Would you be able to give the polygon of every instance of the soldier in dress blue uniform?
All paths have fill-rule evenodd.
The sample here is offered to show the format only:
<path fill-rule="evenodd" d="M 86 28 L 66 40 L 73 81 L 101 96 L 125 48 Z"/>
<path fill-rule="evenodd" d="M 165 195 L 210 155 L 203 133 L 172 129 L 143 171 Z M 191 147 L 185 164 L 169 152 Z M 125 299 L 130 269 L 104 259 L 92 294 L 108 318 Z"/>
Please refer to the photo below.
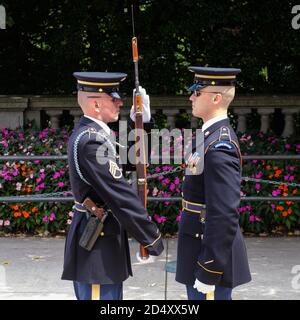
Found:
<path fill-rule="evenodd" d="M 241 155 L 237 136 L 230 125 L 227 115 L 227 110 L 235 94 L 236 76 L 241 69 L 198 67 L 189 66 L 189 70 L 194 73 L 194 83 L 189 89 L 192 93 L 189 99 L 192 103 L 192 112 L 194 116 L 202 119 L 204 123 L 202 129 L 204 144 L 204 152 L 198 151 L 198 145 L 194 145 L 189 161 L 183 185 L 183 211 L 179 227 L 176 280 L 186 285 L 188 298 L 192 300 L 217 299 L 224 300 L 231 299 L 232 288 L 250 281 L 251 279 L 246 249 L 243 237 L 239 225 L 240 184 L 241 170 Z M 197 167 L 202 165 L 203 170 L 197 173 Z"/>
<path fill-rule="evenodd" d="M 97 72 L 77 72 L 73 74 L 77 78 L 78 102 L 84 114 L 71 136 L 68 145 L 68 158 L 71 187 L 75 200 L 73 219 L 66 239 L 62 279 L 73 281 L 76 298 L 82 300 L 96 299 L 113 300 L 120 300 L 123 296 L 122 284 L 132 273 L 127 232 L 146 248 L 151 256 L 157 256 L 164 250 L 160 232 L 154 223 L 150 221 L 148 215 L 136 193 L 126 180 L 119 164 L 119 157 L 116 151 L 116 146 L 110 135 L 110 129 L 106 124 L 118 120 L 120 109 L 123 105 L 119 88 L 120 82 L 124 80 L 127 75 L 123 73 Z M 81 204 L 88 196 L 99 207 L 104 207 L 110 211 L 104 223 L 104 228 L 91 251 L 86 250 L 79 245 L 79 241 L 87 222 L 87 209 Z M 150 114 L 149 98 L 143 88 L 141 91 L 143 98 L 145 113 Z"/>

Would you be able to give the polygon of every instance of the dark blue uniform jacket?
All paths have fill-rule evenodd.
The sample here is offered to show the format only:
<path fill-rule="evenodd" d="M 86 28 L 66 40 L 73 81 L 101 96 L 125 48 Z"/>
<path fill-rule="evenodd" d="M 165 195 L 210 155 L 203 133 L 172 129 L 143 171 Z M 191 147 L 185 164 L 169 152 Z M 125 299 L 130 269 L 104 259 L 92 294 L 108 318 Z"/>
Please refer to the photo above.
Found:
<path fill-rule="evenodd" d="M 176 281 L 189 285 L 194 284 L 195 278 L 206 284 L 222 286 L 232 288 L 251 280 L 245 244 L 239 225 L 240 185 L 241 169 L 239 153 L 238 140 L 227 118 L 214 124 L 204 132 L 204 144 L 206 152 L 204 158 L 204 169 L 201 175 L 186 175 L 183 187 L 183 198 L 192 203 L 201 203 L 206 205 L 206 213 L 205 224 L 200 221 L 199 214 L 184 210 L 181 218 L 179 230 Z M 225 126 L 230 134 L 228 139 L 220 139 L 221 128 Z"/>
<path fill-rule="evenodd" d="M 107 139 L 103 139 L 94 132 L 103 131 L 99 124 L 83 116 L 70 138 L 68 146 L 69 172 L 72 191 L 76 201 L 82 203 L 85 198 L 89 197 L 99 205 L 106 205 L 112 212 L 105 221 L 103 233 L 97 240 L 93 249 L 88 251 L 79 246 L 79 240 L 87 221 L 86 214 L 74 209 L 74 216 L 66 239 L 62 279 L 71 280 L 88 283 L 109 284 L 120 283 L 132 275 L 127 232 L 139 242 L 146 247 L 151 255 L 158 255 L 164 250 L 160 232 L 155 224 L 149 220 L 148 215 L 136 193 L 123 176 L 121 169 L 118 165 L 118 156 L 111 153 L 106 155 L 99 151 L 103 143 L 107 143 Z M 76 157 L 83 180 L 76 168 Z M 89 131 L 82 135 L 78 143 L 78 137 L 83 131 Z"/>

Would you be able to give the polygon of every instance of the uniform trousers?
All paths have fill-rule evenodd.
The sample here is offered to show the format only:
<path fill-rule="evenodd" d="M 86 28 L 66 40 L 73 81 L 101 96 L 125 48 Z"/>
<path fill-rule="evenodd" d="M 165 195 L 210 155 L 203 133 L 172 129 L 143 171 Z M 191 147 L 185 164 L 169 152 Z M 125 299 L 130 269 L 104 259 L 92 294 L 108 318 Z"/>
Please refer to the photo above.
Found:
<path fill-rule="evenodd" d="M 232 290 L 231 288 L 221 287 L 222 286 L 217 286 L 215 287 L 214 296 L 214 300 L 231 300 L 231 296 Z M 193 285 L 186 285 L 187 291 L 188 300 L 206 300 L 206 294 L 204 294 L 200 292 L 197 291 L 197 289 L 193 288 Z"/>
<path fill-rule="evenodd" d="M 76 297 L 79 300 L 123 300 L 123 283 L 119 284 L 106 284 L 102 285 L 96 284 L 90 284 L 81 282 L 73 281 L 74 289 Z"/>

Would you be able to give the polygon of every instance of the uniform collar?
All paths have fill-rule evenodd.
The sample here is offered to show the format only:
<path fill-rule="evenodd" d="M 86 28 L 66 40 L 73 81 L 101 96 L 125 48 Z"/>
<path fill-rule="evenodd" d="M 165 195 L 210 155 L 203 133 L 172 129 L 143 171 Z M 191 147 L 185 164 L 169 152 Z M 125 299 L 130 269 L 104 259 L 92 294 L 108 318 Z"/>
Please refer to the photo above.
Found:
<path fill-rule="evenodd" d="M 222 116 L 218 116 L 211 119 L 204 123 L 202 127 L 202 132 L 203 132 L 215 123 L 217 122 L 228 118 L 227 115 L 220 115 Z"/>
<path fill-rule="evenodd" d="M 109 136 L 111 132 L 111 131 L 107 124 L 102 121 L 86 115 L 84 115 L 84 118 L 90 119 L 91 120 L 100 126 L 101 129 L 104 130 L 105 133 Z"/>
<path fill-rule="evenodd" d="M 228 118 L 224 118 L 226 119 L 220 120 L 214 123 L 210 126 L 204 132 L 204 138 L 206 138 L 212 134 L 214 132 L 223 126 L 230 126 L 230 123 Z"/>

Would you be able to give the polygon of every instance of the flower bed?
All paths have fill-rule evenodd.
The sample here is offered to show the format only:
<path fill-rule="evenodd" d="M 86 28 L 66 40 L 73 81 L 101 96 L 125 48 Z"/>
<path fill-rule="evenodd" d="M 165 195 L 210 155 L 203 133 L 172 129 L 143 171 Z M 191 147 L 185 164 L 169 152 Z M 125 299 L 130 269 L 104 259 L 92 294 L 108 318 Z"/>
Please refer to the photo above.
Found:
<path fill-rule="evenodd" d="M 12 161 L 0 163 L 0 196 L 9 196 L 26 195 L 61 192 L 66 192 L 70 190 L 67 162 L 63 161 Z M 71 222 L 72 216 L 72 203 L 68 202 L 47 203 L 43 202 L 26 202 L 28 203 L 0 204 L 0 232 L 10 232 L 51 233 L 64 232 Z M 299 203 L 290 201 L 270 202 L 248 202 L 243 201 L 239 209 L 241 226 L 245 232 L 260 233 L 282 232 L 298 230 L 300 223 L 300 214 Z M 281 185 L 247 182 L 242 181 L 242 190 L 241 195 L 252 196 L 294 196 L 299 195 L 299 188 L 292 186 L 287 186 L 285 182 L 299 182 L 299 173 L 300 167 L 297 161 L 286 160 L 282 161 L 253 160 L 244 162 L 243 171 L 243 176 L 274 181 L 282 181 Z M 65 155 L 69 135 L 67 129 L 47 129 L 37 132 L 31 129 L 24 130 L 14 130 L 1 129 L 0 155 Z M 148 212 L 164 234 L 173 234 L 177 232 L 181 211 L 181 203 L 168 201 L 171 196 L 181 197 L 182 174 L 175 173 L 168 176 L 161 176 L 149 181 L 149 196 L 158 197 L 164 197 L 166 201 L 160 202 L 148 202 Z M 241 135 L 240 140 L 242 154 L 300 154 L 300 143 L 294 138 L 284 139 L 259 133 L 254 135 Z M 172 170 L 174 165 L 151 165 L 148 169 L 148 174 Z"/>

